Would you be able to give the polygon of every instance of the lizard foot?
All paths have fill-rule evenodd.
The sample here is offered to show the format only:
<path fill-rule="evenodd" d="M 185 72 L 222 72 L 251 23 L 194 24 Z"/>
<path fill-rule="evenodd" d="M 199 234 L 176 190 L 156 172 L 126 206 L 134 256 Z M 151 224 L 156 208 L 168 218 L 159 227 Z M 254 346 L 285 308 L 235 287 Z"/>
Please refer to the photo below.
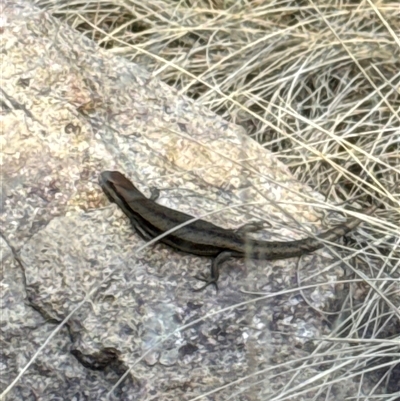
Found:
<path fill-rule="evenodd" d="M 214 277 L 199 276 L 195 276 L 195 278 L 206 283 L 206 284 L 197 289 L 193 289 L 192 291 L 194 292 L 198 292 L 203 290 L 210 285 L 214 285 L 216 289 L 217 293 L 218 292 L 218 288 L 217 279 L 213 278 Z"/>

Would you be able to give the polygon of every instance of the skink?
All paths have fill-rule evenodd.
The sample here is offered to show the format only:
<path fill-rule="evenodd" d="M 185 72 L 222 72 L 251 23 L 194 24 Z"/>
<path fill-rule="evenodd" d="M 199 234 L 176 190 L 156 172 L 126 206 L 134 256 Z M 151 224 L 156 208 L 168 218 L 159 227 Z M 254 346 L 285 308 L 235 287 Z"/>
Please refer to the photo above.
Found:
<path fill-rule="evenodd" d="M 272 260 L 296 257 L 312 252 L 323 247 L 325 241 L 334 242 L 354 228 L 360 223 L 360 219 L 354 218 L 314 237 L 284 242 L 278 241 L 271 242 L 248 238 L 233 230 L 225 229 L 203 220 L 197 220 L 160 239 L 160 241 L 176 250 L 201 256 L 213 257 L 210 278 L 199 278 L 207 283 L 196 291 L 201 290 L 211 284 L 217 285 L 219 274 L 219 265 L 231 257 L 240 258 L 249 258 L 261 260 Z M 193 219 L 193 216 L 165 207 L 146 197 L 135 187 L 131 181 L 118 171 L 105 171 L 100 174 L 99 183 L 109 200 L 116 203 L 128 217 L 137 233 L 145 240 L 150 240 L 183 223 Z M 370 215 L 378 206 L 374 205 L 365 212 Z"/>

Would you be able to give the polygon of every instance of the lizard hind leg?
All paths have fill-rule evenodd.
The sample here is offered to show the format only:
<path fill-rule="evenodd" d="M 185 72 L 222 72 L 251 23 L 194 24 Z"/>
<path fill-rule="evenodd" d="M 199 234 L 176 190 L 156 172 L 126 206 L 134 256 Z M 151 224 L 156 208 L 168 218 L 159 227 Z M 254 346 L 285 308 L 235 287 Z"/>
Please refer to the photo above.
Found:
<path fill-rule="evenodd" d="M 228 251 L 221 251 L 213 260 L 211 266 L 211 273 L 209 277 L 203 276 L 196 276 L 197 279 L 206 283 L 206 284 L 199 288 L 192 291 L 197 292 L 198 292 L 203 290 L 210 285 L 213 284 L 218 292 L 218 284 L 217 284 L 219 277 L 219 268 L 221 264 L 228 260 L 232 256 L 232 252 Z"/>
<path fill-rule="evenodd" d="M 209 277 L 207 277 L 204 275 L 202 276 L 195 276 L 195 278 L 206 283 L 206 284 L 196 289 L 192 289 L 193 292 L 198 292 L 202 291 L 207 287 L 210 285 L 214 285 L 215 288 L 218 293 L 218 286 L 217 281 Z"/>
<path fill-rule="evenodd" d="M 266 224 L 262 221 L 254 221 L 247 223 L 236 229 L 231 230 L 237 234 L 242 236 L 246 236 L 246 234 L 251 233 L 257 232 L 262 230 L 265 229 Z"/>

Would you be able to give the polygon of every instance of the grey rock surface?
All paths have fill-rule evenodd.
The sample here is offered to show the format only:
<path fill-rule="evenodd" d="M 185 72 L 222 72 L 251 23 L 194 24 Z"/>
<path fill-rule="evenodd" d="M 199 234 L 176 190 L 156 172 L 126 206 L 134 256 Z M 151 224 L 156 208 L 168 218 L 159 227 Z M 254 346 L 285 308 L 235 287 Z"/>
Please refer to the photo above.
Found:
<path fill-rule="evenodd" d="M 297 268 L 304 277 L 313 276 L 313 282 L 334 281 L 344 273 L 340 267 L 327 270 L 332 260 L 324 250 L 298 260 L 256 261 L 231 260 L 222 270 L 219 294 L 211 288 L 199 293 L 191 292 L 199 284 L 193 276 L 208 272 L 210 259 L 175 252 L 161 244 L 137 250 L 144 245 L 120 210 L 108 202 L 97 184 L 98 172 L 113 169 L 124 171 L 148 196 L 153 185 L 161 190 L 160 203 L 197 216 L 225 207 L 253 201 L 242 208 L 225 209 L 205 218 L 227 228 L 235 228 L 250 220 L 265 220 L 272 226 L 258 236 L 267 239 L 296 239 L 308 235 L 301 227 L 319 232 L 315 210 L 299 205 L 318 196 L 294 180 L 287 169 L 256 143 L 244 136 L 240 129 L 177 93 L 136 65 L 112 56 L 46 13 L 23 2 L 4 2 L 2 12 L 5 20 L 0 37 L 3 59 L 1 86 L 3 93 L 1 183 L 2 307 L 0 384 L 4 399 L 77 400 L 117 399 L 124 400 L 189 400 L 206 393 L 209 400 L 260 400 L 285 388 L 290 379 L 291 388 L 303 389 L 302 383 L 319 372 L 311 367 L 295 374 L 287 372 L 295 366 L 291 361 L 309 356 L 315 339 L 325 333 L 327 328 L 320 314 L 307 304 L 299 292 L 283 292 L 297 287 Z M 326 309 L 335 295 L 335 285 L 327 285 L 307 293 L 316 308 Z M 340 384 L 338 394 L 352 393 L 350 382 L 347 388 Z M 265 293 L 264 298 L 246 293 L 242 289 Z"/>

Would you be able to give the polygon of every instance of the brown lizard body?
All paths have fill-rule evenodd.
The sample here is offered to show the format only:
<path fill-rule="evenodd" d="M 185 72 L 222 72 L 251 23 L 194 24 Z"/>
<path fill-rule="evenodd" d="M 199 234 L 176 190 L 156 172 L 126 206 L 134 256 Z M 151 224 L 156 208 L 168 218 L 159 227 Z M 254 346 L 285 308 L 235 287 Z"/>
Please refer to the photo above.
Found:
<path fill-rule="evenodd" d="M 211 268 L 211 277 L 205 280 L 207 284 L 198 290 L 200 290 L 211 284 L 216 285 L 219 275 L 219 265 L 231 257 L 242 258 L 246 257 L 261 260 L 272 260 L 296 257 L 312 252 L 325 246 L 323 241 L 334 242 L 356 227 L 360 223 L 360 219 L 354 218 L 314 237 L 310 237 L 298 240 L 286 241 L 265 241 L 246 238 L 233 230 L 225 229 L 203 220 L 198 219 L 162 238 L 160 242 L 168 245 L 177 250 L 201 256 L 214 257 Z M 152 199 L 146 198 L 124 175 L 116 171 L 106 171 L 100 174 L 99 182 L 104 192 L 111 201 L 116 203 L 130 219 L 132 224 L 138 233 L 146 240 L 150 240 L 179 225 L 193 219 L 193 216 L 168 208 L 157 203 Z M 377 206 L 375 205 L 366 211 L 367 214 L 373 213 Z"/>

